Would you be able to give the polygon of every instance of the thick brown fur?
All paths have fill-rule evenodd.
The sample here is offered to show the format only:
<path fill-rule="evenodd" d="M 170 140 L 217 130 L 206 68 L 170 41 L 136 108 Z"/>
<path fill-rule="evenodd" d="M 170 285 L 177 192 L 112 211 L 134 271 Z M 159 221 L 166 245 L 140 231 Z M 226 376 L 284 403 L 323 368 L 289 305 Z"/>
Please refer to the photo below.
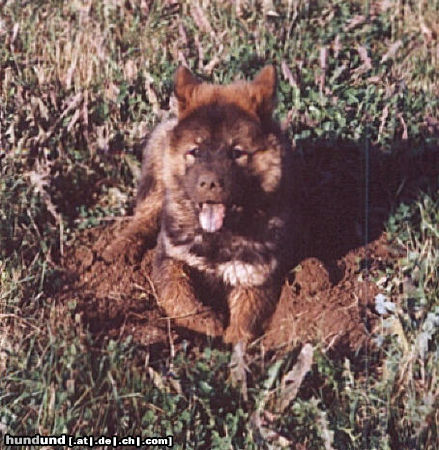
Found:
<path fill-rule="evenodd" d="M 291 184 L 286 178 L 289 154 L 277 124 L 271 119 L 275 104 L 276 74 L 273 66 L 267 66 L 250 82 L 238 82 L 224 86 L 202 83 L 182 66 L 175 74 L 175 93 L 178 103 L 178 118 L 165 121 L 154 130 L 144 151 L 135 215 L 121 235 L 103 254 L 109 260 L 121 253 L 137 256 L 157 239 L 153 276 L 159 304 L 165 313 L 180 326 L 187 326 L 212 336 L 223 335 L 226 342 L 250 341 L 263 331 L 264 322 L 270 318 L 278 299 L 288 244 L 287 231 L 291 233 L 289 199 Z M 219 312 L 225 308 L 229 312 L 224 316 Z"/>

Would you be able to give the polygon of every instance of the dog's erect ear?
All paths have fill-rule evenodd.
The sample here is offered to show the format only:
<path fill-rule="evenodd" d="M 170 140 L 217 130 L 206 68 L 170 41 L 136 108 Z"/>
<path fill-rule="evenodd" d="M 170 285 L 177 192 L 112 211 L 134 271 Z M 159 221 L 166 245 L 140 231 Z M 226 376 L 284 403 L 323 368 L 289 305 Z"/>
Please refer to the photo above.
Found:
<path fill-rule="evenodd" d="M 256 115 L 263 121 L 271 118 L 274 109 L 276 104 L 276 71 L 273 65 L 268 65 L 261 70 L 252 81 L 247 83 L 239 82 L 224 86 L 220 86 L 204 84 L 190 72 L 187 68 L 180 66 L 176 72 L 174 82 L 174 91 L 178 104 L 178 117 L 181 121 L 193 108 L 214 101 L 221 101 L 234 103 L 246 110 Z"/>
<path fill-rule="evenodd" d="M 192 74 L 189 69 L 185 67 L 179 66 L 175 74 L 174 81 L 174 92 L 176 97 L 178 101 L 178 115 L 181 116 L 185 110 L 189 108 L 193 95 L 194 88 L 202 82 Z"/>
<path fill-rule="evenodd" d="M 271 117 L 271 116 L 276 105 L 276 91 L 277 85 L 276 70 L 273 65 L 267 65 L 259 72 L 251 83 L 252 89 L 252 95 L 256 112 L 261 118 Z"/>

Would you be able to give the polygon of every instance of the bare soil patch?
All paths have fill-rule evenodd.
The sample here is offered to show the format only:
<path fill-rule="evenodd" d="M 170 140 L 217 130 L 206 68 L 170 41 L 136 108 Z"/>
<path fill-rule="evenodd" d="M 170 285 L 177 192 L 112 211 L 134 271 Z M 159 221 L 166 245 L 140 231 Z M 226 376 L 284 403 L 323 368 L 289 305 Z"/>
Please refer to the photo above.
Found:
<path fill-rule="evenodd" d="M 307 258 L 296 269 L 296 273 L 292 283 L 285 282 L 278 306 L 264 337 L 264 345 L 270 349 L 281 347 L 287 344 L 290 348 L 304 342 L 321 343 L 326 350 L 335 350 L 339 354 L 346 354 L 357 351 L 366 344 L 376 323 L 377 315 L 374 310 L 374 299 L 378 292 L 376 285 L 369 278 L 369 274 L 379 268 L 390 256 L 384 233 L 380 238 L 366 246 L 353 250 L 338 260 L 338 266 L 343 273 L 342 278 L 336 283 L 331 283 L 328 270 L 318 258 Z M 367 268 L 362 269 L 362 265 L 367 260 Z"/>
<path fill-rule="evenodd" d="M 151 268 L 152 251 L 147 252 L 138 264 L 131 264 L 126 261 L 123 255 L 114 264 L 108 264 L 102 259 L 101 255 L 106 246 L 112 241 L 120 225 L 103 227 L 86 230 L 76 241 L 74 247 L 69 248 L 64 259 L 64 266 L 69 276 L 70 281 L 58 295 L 58 300 L 63 302 L 70 301 L 76 301 L 76 314 L 80 314 L 83 321 L 94 335 L 98 337 L 122 338 L 131 335 L 136 342 L 142 345 L 151 346 L 165 343 L 169 338 L 169 328 L 166 319 L 161 315 L 157 306 L 149 276 Z M 176 338 L 175 331 L 171 337 Z"/>
<path fill-rule="evenodd" d="M 362 261 L 368 261 L 368 270 L 377 268 L 389 255 L 384 234 L 378 240 L 350 252 L 338 261 L 338 266 L 343 268 L 343 277 L 337 284 L 331 283 L 328 270 L 318 258 L 307 258 L 296 268 L 291 282 L 285 282 L 279 304 L 263 339 L 265 346 L 269 349 L 306 341 L 321 342 L 329 348 L 341 343 L 351 350 L 358 349 L 365 341 L 374 323 L 373 300 L 378 291 L 374 283 L 368 280 L 360 266 Z M 107 334 L 115 338 L 131 334 L 140 343 L 147 345 L 169 340 L 167 321 L 159 311 L 149 275 L 153 250 L 147 252 L 139 264 L 134 265 L 126 262 L 121 258 L 117 264 L 107 264 L 99 256 L 105 244 L 111 241 L 114 232 L 114 228 L 88 230 L 81 238 L 81 243 L 71 251 L 66 260 L 66 268 L 77 273 L 77 279 L 61 297 L 77 300 L 77 308 L 92 332 Z M 178 331 L 172 330 L 173 339 L 179 336 Z"/>
<path fill-rule="evenodd" d="M 267 351 L 293 347 L 302 342 L 322 343 L 325 348 L 348 353 L 357 350 L 364 345 L 374 325 L 377 316 L 373 309 L 373 302 L 378 289 L 367 277 L 367 273 L 381 265 L 389 255 L 384 234 L 378 240 L 350 252 L 338 260 L 338 266 L 344 274 L 338 283 L 332 283 L 327 268 L 319 259 L 312 257 L 303 260 L 285 282 L 278 306 L 261 341 Z M 176 344 L 184 338 L 200 343 L 201 335 L 198 320 L 194 316 L 193 325 L 188 329 L 175 328 L 158 308 L 153 286 L 150 280 L 151 262 L 154 250 L 149 250 L 137 264 L 127 262 L 123 256 L 115 263 L 108 264 L 100 256 L 106 245 L 111 242 L 120 225 L 103 228 L 96 228 L 85 231 L 68 251 L 64 260 L 64 268 L 70 275 L 70 281 L 57 296 L 60 302 L 76 301 L 76 313 L 93 334 L 98 337 L 124 338 L 131 335 L 135 342 L 150 349 L 168 347 L 170 339 Z M 361 264 L 367 260 L 367 270 L 362 270 Z"/>

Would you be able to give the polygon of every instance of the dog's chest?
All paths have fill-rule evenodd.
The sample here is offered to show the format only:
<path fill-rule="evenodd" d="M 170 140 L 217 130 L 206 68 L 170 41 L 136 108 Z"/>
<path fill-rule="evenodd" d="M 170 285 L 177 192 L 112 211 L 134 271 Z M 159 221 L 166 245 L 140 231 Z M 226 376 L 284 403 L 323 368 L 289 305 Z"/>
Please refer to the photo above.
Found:
<path fill-rule="evenodd" d="M 276 269 L 277 261 L 271 251 L 273 246 L 269 243 L 256 242 L 240 237 L 229 235 L 207 236 L 203 234 L 196 234 L 191 242 L 177 245 L 165 233 L 161 234 L 161 240 L 163 248 L 167 256 L 184 262 L 189 266 L 232 287 L 240 286 L 249 287 L 262 285 Z"/>

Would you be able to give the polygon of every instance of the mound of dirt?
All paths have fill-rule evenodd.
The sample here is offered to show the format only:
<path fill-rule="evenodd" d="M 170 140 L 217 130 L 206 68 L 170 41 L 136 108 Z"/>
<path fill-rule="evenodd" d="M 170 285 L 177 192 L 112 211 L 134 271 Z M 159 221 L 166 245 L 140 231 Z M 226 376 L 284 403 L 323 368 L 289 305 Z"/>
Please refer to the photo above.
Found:
<path fill-rule="evenodd" d="M 305 259 L 298 267 L 292 283 L 285 283 L 279 303 L 264 337 L 264 343 L 267 348 L 271 349 L 286 345 L 293 347 L 300 343 L 306 342 L 321 343 L 326 350 L 336 350 L 340 354 L 346 354 L 359 349 L 366 343 L 376 323 L 377 315 L 374 311 L 374 299 L 378 292 L 377 286 L 368 279 L 368 274 L 379 268 L 390 257 L 385 238 L 383 234 L 379 239 L 363 247 L 353 250 L 338 260 L 338 266 L 343 272 L 342 278 L 336 283 L 331 283 L 328 271 L 320 260 L 313 258 Z M 367 269 L 361 267 L 367 260 Z"/>
<path fill-rule="evenodd" d="M 158 309 L 149 275 L 151 268 L 152 251 L 147 252 L 138 264 L 128 264 L 121 254 L 120 259 L 113 264 L 106 263 L 101 256 L 104 249 L 113 239 L 120 225 L 104 228 L 100 227 L 87 230 L 77 239 L 74 246 L 67 250 L 64 260 L 64 266 L 71 282 L 65 285 L 63 291 L 58 294 L 58 302 L 74 301 L 76 305 L 75 314 L 79 314 L 85 324 L 92 333 L 98 337 L 122 338 L 131 334 L 136 342 L 142 345 L 148 346 L 165 343 L 168 339 L 169 331 L 167 321 L 160 313 Z"/>
<path fill-rule="evenodd" d="M 64 260 L 64 266 L 71 280 L 58 295 L 58 301 L 65 302 L 76 301 L 76 312 L 90 331 L 97 337 L 123 338 L 131 335 L 136 343 L 151 348 L 169 347 L 169 340 L 175 343 L 188 338 L 195 342 L 200 342 L 200 336 L 197 326 L 198 320 L 194 318 L 192 330 L 175 328 L 160 312 L 150 278 L 151 264 L 154 250 L 149 250 L 140 262 L 135 264 L 126 261 L 122 254 L 116 263 L 107 263 L 101 258 L 102 251 L 113 239 L 120 225 L 86 230 L 67 251 Z M 367 246 L 351 251 L 337 262 L 343 273 L 341 280 L 335 284 L 331 282 L 327 268 L 316 258 L 306 258 L 294 271 L 284 285 L 278 306 L 261 340 L 266 350 L 288 348 L 304 342 L 321 342 L 327 348 L 340 348 L 345 352 L 355 351 L 364 344 L 374 323 L 373 302 L 377 290 L 373 283 L 363 279 L 359 263 L 367 257 L 369 264 L 377 266 L 387 255 L 385 239 L 384 235 Z"/>

